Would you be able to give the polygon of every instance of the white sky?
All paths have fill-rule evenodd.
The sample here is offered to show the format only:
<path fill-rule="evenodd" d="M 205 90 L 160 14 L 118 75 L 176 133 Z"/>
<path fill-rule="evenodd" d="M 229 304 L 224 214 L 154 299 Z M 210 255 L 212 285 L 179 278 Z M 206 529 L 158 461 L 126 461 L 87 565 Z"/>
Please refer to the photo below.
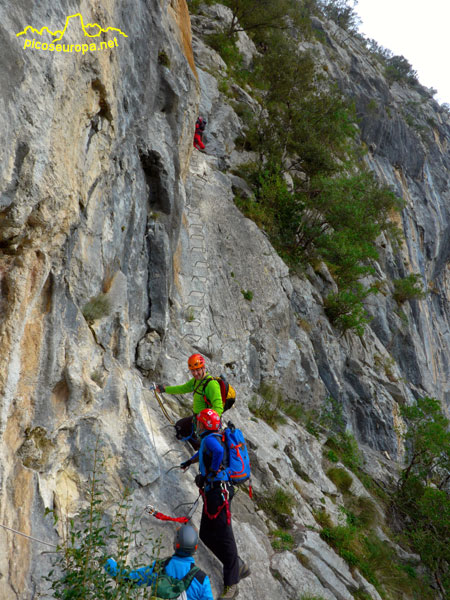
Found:
<path fill-rule="evenodd" d="M 439 91 L 434 97 L 439 103 L 450 102 L 450 72 L 449 68 L 450 50 L 450 0 L 359 0 L 355 10 L 362 20 L 359 31 L 367 37 L 375 39 L 382 46 L 389 49 L 396 55 L 403 55 L 417 72 L 420 83 L 427 87 L 432 87 Z"/>

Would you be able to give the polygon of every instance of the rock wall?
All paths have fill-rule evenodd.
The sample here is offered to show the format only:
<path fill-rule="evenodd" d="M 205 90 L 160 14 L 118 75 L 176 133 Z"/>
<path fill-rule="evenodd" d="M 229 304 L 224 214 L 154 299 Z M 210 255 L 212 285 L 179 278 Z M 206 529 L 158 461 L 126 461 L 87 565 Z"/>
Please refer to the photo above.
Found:
<path fill-rule="evenodd" d="M 163 330 L 167 310 L 154 288 L 170 290 L 172 277 L 171 258 L 176 243 L 184 201 L 183 179 L 188 168 L 198 96 L 198 85 L 192 57 L 189 17 L 185 0 L 153 3 L 139 2 L 74 3 L 65 7 L 45 2 L 28 7 L 20 4 L 1 7 L 2 56 L 0 60 L 1 98 L 0 236 L 1 252 L 2 354 L 0 360 L 1 418 L 1 472 L 0 523 L 26 533 L 56 539 L 42 516 L 44 507 L 56 507 L 67 513 L 82 494 L 88 459 L 80 455 L 94 446 L 95 432 L 105 430 L 118 463 L 138 466 L 137 479 L 147 483 L 154 478 L 153 459 L 143 460 L 148 431 L 141 419 L 136 423 L 130 413 L 141 405 L 141 384 L 134 362 L 137 343 L 146 332 L 148 318 Z M 25 48 L 24 37 L 15 36 L 27 26 L 61 30 L 68 17 L 81 12 L 85 22 L 119 28 L 127 37 L 110 31 L 88 41 L 112 40 L 115 34 L 118 46 L 95 52 L 47 52 Z M 32 546 L 27 540 L 0 530 L 2 548 L 0 597 L 29 599 L 42 584 L 41 547 Z M 76 44 L 84 40 L 80 17 L 71 17 L 62 42 Z M 97 299 L 97 320 L 88 322 L 82 313 L 91 298 Z M 50 35 L 28 31 L 27 38 L 51 42 Z M 157 224 L 152 217 L 157 210 L 162 215 Z"/>
<path fill-rule="evenodd" d="M 54 544 L 60 532 L 43 513 L 47 507 L 64 516 L 72 513 L 83 503 L 97 437 L 106 450 L 104 495 L 113 502 L 126 484 L 132 486 L 134 505 L 140 509 L 152 500 L 165 512 L 197 497 L 192 474 L 164 473 L 179 459 L 165 452 L 175 447 L 173 437 L 147 385 L 153 379 L 170 383 L 186 381 L 185 358 L 196 349 L 204 353 L 213 372 L 224 372 L 238 391 L 238 404 L 229 414 L 244 430 L 251 446 L 256 493 L 262 495 L 277 485 L 289 485 L 297 501 L 292 517 L 296 532 L 293 551 L 274 552 L 267 536 L 273 524 L 242 493 L 235 498 L 235 532 L 242 557 L 252 562 L 253 575 L 239 586 L 247 598 L 294 598 L 298 590 L 332 600 L 351 598 L 351 590 L 361 588 L 375 600 L 379 594 L 359 575 L 355 575 L 319 537 L 313 511 L 324 507 L 338 523 L 341 494 L 326 475 L 320 440 L 290 420 L 276 432 L 262 421 L 253 421 L 248 406 L 262 382 L 273 382 L 287 399 L 312 409 L 331 396 L 341 403 L 348 427 L 371 455 L 371 470 L 385 480 L 403 451 L 398 436 L 399 404 L 424 394 L 448 399 L 449 387 L 448 189 L 447 184 L 449 124 L 432 100 L 422 103 L 435 125 L 426 143 L 406 127 L 399 112 L 412 100 L 401 87 L 389 86 L 356 41 L 344 40 L 341 31 L 326 23 L 330 44 L 321 46 L 322 58 L 357 99 L 363 141 L 372 146 L 369 163 L 382 179 L 396 186 L 408 202 L 401 217 L 406 239 L 400 258 L 385 240 L 377 269 L 389 292 L 392 278 L 419 271 L 430 295 L 403 307 L 407 319 L 397 314 L 390 292 L 371 300 L 372 325 L 363 339 L 335 331 L 324 314 L 322 296 L 335 285 L 325 267 L 302 278 L 292 276 L 257 225 L 242 216 L 233 203 L 234 189 L 246 187 L 229 169 L 246 159 L 233 144 L 243 125 L 219 90 L 215 72 L 226 74 L 224 62 L 203 42 L 201 34 L 229 15 L 223 7 L 211 7 L 194 20 L 193 49 L 186 0 L 151 2 L 109 1 L 100 6 L 90 1 L 59 8 L 45 0 L 27 12 L 22 4 L 1 8 L 0 30 L 5 50 L 0 57 L 1 101 L 0 221 L 1 335 L 0 379 L 1 401 L 0 523 Z M 9 600 L 52 597 L 42 576 L 51 562 L 40 544 L 0 529 L 0 597 Z M 118 37 L 118 45 L 104 52 L 53 54 L 26 49 L 16 34 L 26 26 L 57 28 L 79 10 L 87 22 L 120 28 L 128 37 Z M 208 154 L 192 153 L 193 124 L 198 113 L 208 117 Z M 219 592 L 221 579 L 219 564 L 202 548 L 198 559 Z M 170 549 L 171 528 L 143 518 L 142 529 L 157 528 Z M 75 17 L 65 33 L 68 44 L 80 42 L 80 24 Z M 189 401 L 166 400 L 172 417 L 188 410 Z M 243 33 L 239 47 L 249 61 L 255 48 Z M 369 118 L 365 107 L 371 97 L 378 97 L 378 115 Z M 387 105 L 399 113 L 386 120 Z M 308 557 L 308 564 L 297 561 L 298 551 Z M 243 99 L 253 102 L 245 90 L 236 89 Z"/>

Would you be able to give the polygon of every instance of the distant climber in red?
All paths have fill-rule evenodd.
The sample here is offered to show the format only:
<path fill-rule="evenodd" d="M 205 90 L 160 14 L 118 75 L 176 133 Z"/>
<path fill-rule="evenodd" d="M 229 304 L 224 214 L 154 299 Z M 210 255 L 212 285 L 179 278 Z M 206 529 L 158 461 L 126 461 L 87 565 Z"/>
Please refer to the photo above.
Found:
<path fill-rule="evenodd" d="M 195 127 L 194 141 L 193 144 L 195 148 L 201 151 L 204 151 L 205 145 L 202 140 L 204 131 L 206 124 L 206 120 L 199 116 L 196 122 Z"/>

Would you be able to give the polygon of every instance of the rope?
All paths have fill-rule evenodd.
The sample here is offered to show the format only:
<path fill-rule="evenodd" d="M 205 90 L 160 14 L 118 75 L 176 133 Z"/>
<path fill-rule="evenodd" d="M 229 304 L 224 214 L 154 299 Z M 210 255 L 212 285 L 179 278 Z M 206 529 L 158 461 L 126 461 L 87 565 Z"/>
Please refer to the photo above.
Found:
<path fill-rule="evenodd" d="M 193 516 L 195 512 L 200 498 L 200 493 L 196 500 L 193 504 L 188 514 L 188 516 L 184 517 L 172 517 L 164 514 L 156 510 L 156 508 L 152 505 L 147 505 L 144 510 L 150 515 L 160 520 L 177 522 L 185 524 L 189 522 Z"/>
<path fill-rule="evenodd" d="M 1 527 L 16 534 L 37 542 L 56 548 L 58 547 L 57 545 L 46 542 L 33 537 L 28 535 L 24 533 L 13 529 L 2 524 L 0 524 L 0 528 Z"/>
<path fill-rule="evenodd" d="M 175 425 L 174 421 L 172 420 L 167 411 L 158 393 L 157 392 L 156 387 L 153 387 L 153 391 L 156 399 L 164 415 L 171 425 Z"/>
<path fill-rule="evenodd" d="M 200 490 L 200 493 L 202 496 L 204 504 L 204 511 L 207 517 L 211 520 L 216 519 L 220 514 L 223 508 L 227 509 L 226 510 L 227 520 L 227 524 L 230 525 L 231 523 L 231 514 L 229 504 L 229 494 L 227 489 L 222 488 L 222 495 L 224 502 L 218 508 L 217 512 L 213 515 L 208 512 L 206 494 L 204 490 Z"/>
<path fill-rule="evenodd" d="M 167 521 L 171 521 L 183 523 L 187 523 L 190 519 L 187 517 L 171 517 L 160 512 L 156 510 L 156 508 L 151 505 L 148 505 L 145 510 L 148 514 L 160 520 Z"/>

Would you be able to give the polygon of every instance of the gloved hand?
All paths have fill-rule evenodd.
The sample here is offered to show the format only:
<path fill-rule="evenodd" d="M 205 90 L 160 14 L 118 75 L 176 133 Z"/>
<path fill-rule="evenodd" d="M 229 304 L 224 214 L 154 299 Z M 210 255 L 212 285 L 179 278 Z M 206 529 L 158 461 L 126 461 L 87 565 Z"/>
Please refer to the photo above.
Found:
<path fill-rule="evenodd" d="M 188 459 L 180 464 L 180 468 L 183 469 L 187 469 L 192 463 L 191 459 Z"/>
<path fill-rule="evenodd" d="M 165 386 L 162 384 L 157 384 L 156 386 L 156 390 L 160 393 L 164 393 L 165 391 Z"/>
<path fill-rule="evenodd" d="M 196 475 L 195 479 L 195 483 L 199 489 L 203 489 L 205 482 L 205 477 L 201 474 L 200 473 Z"/>
<path fill-rule="evenodd" d="M 112 558 L 108 558 L 104 566 L 104 569 L 112 576 L 116 576 L 117 574 L 117 562 Z"/>

